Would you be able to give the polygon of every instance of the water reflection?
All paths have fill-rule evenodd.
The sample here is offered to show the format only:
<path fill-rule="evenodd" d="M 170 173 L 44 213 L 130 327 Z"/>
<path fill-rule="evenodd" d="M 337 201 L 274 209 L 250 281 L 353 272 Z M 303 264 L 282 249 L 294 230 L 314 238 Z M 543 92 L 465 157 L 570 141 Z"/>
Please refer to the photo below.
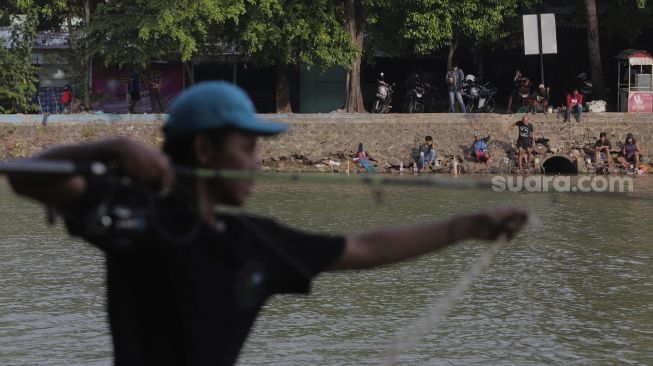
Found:
<path fill-rule="evenodd" d="M 405 365 L 526 364 L 653 364 L 651 342 L 653 332 L 653 259 L 648 222 L 653 216 L 651 201 L 580 195 L 442 191 L 437 189 L 386 187 L 383 206 L 375 204 L 369 188 L 360 186 L 260 184 L 247 210 L 275 217 L 295 227 L 321 232 L 342 233 L 387 225 L 430 220 L 485 207 L 510 204 L 532 208 L 544 225 L 530 228 L 498 254 L 493 263 L 441 324 L 400 359 Z M 372 271 L 327 274 L 318 278 L 312 297 L 279 296 L 268 303 L 245 347 L 240 365 L 380 365 L 386 344 L 394 339 L 396 331 L 424 314 L 424 310 L 444 294 L 483 250 L 482 243 L 468 242 L 434 255 Z M 40 208 L 8 193 L 4 184 L 0 189 L 0 233 L 0 365 L 110 365 L 111 350 L 104 310 L 103 258 L 97 250 L 67 236 L 61 227 L 47 228 Z M 653 178 L 644 177 L 636 179 L 636 191 L 653 192 Z"/>

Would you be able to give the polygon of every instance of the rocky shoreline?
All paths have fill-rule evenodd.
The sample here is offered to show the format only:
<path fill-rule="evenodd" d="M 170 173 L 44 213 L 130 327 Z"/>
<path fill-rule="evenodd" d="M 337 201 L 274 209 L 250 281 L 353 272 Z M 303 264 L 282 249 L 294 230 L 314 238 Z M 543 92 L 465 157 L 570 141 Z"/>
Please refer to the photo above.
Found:
<path fill-rule="evenodd" d="M 351 161 L 358 143 L 363 143 L 369 155 L 376 160 L 376 172 L 381 173 L 399 173 L 402 164 L 405 172 L 412 172 L 411 164 L 415 161 L 417 148 L 427 134 L 433 136 L 440 166 L 426 171 L 437 173 L 517 173 L 512 163 L 516 152 L 514 142 L 515 136 L 506 135 L 507 128 L 521 116 L 515 115 L 470 114 L 422 114 L 404 115 L 337 114 L 317 115 L 261 115 L 263 119 L 287 122 L 291 127 L 288 132 L 278 136 L 261 140 L 258 151 L 263 169 L 269 171 L 314 172 L 362 172 L 361 168 Z M 39 115 L 0 115 L 0 159 L 5 160 L 29 157 L 55 145 L 76 143 L 113 136 L 127 136 L 153 148 L 159 148 L 163 141 L 161 130 L 165 115 L 51 115 L 47 125 L 40 124 Z M 593 160 L 593 143 L 601 131 L 605 131 L 612 142 L 614 151 L 618 151 L 627 132 L 634 133 L 642 149 L 642 161 L 647 167 L 653 151 L 653 116 L 617 113 L 587 114 L 583 123 L 564 123 L 553 116 L 539 115 L 531 116 L 537 138 L 543 141 L 536 145 L 535 172 L 550 169 L 567 168 L 579 173 L 624 173 L 624 169 L 606 169 L 585 163 L 588 158 Z M 471 161 L 466 158 L 475 130 L 492 136 L 488 148 L 492 158 L 488 166 Z"/>

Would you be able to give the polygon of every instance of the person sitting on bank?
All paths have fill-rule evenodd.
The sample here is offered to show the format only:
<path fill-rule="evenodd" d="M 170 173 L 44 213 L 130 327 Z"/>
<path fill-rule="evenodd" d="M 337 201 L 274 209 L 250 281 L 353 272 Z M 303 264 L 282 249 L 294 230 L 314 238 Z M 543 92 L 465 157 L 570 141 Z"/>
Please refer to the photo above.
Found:
<path fill-rule="evenodd" d="M 233 365 L 261 308 L 271 296 L 281 293 L 308 294 L 313 277 L 324 271 L 370 268 L 413 258 L 460 241 L 471 239 L 494 240 L 500 237 L 512 238 L 527 221 L 528 211 L 516 208 L 495 208 L 438 221 L 399 227 L 395 226 L 345 235 L 312 234 L 288 227 L 273 220 L 230 212 L 215 213 L 216 204 L 243 206 L 251 194 L 253 183 L 250 179 L 227 179 L 217 173 L 225 170 L 252 172 L 260 169 L 257 147 L 258 136 L 281 134 L 288 128 L 287 124 L 260 121 L 247 94 L 235 85 L 223 82 L 204 82 L 187 89 L 170 106 L 168 119 L 164 126 L 163 152 L 158 152 L 124 137 L 51 149 L 30 160 L 41 163 L 63 159 L 83 166 L 95 161 L 111 163 L 133 182 L 127 186 L 124 179 L 110 179 L 78 173 L 64 176 L 23 172 L 8 174 L 13 190 L 62 213 L 69 232 L 99 247 L 106 257 L 108 309 L 116 365 Z M 135 229 L 122 226 L 124 214 L 145 212 Z M 216 171 L 216 177 L 188 173 L 197 170 Z"/>
<path fill-rule="evenodd" d="M 640 147 L 638 143 L 634 137 L 632 133 L 628 133 L 621 152 L 621 156 L 618 158 L 618 162 L 622 165 L 627 169 L 631 166 L 635 169 L 639 169 L 640 153 Z"/>
<path fill-rule="evenodd" d="M 433 139 L 430 135 L 425 137 L 425 143 L 420 145 L 419 148 L 418 169 L 421 171 L 426 167 L 430 166 L 435 164 L 435 158 L 436 156 L 433 144 Z"/>
<path fill-rule="evenodd" d="M 474 137 L 474 141 L 471 146 L 471 150 L 469 154 L 468 153 L 468 158 L 474 158 L 477 163 L 484 162 L 487 167 L 490 156 L 488 149 L 488 144 L 487 144 L 491 137 L 489 131 L 486 137 L 482 138 L 480 132 L 475 132 Z"/>
<path fill-rule="evenodd" d="M 526 114 L 520 119 L 522 120 L 510 125 L 508 129 L 508 133 L 510 133 L 516 125 L 518 128 L 518 137 L 517 141 L 518 153 L 518 167 L 521 171 L 522 167 L 522 160 L 526 154 L 526 166 L 530 167 L 531 160 L 532 156 L 533 148 L 535 141 L 533 132 L 534 128 L 532 124 L 529 123 L 529 118 Z"/>
<path fill-rule="evenodd" d="M 356 163 L 357 163 L 366 170 L 366 172 L 370 173 L 374 173 L 375 171 L 373 164 L 371 162 L 372 159 L 368 156 L 366 152 L 362 143 L 359 143 L 357 150 L 356 157 L 352 160 Z"/>
<path fill-rule="evenodd" d="M 575 114 L 577 122 L 581 122 L 581 119 L 583 111 L 583 96 L 580 94 L 578 89 L 576 87 L 571 94 L 567 94 L 566 99 L 566 111 L 565 115 L 564 122 L 570 120 L 571 113 Z"/>
<path fill-rule="evenodd" d="M 605 159 L 610 167 L 612 164 L 612 160 L 611 156 L 610 151 L 612 147 L 610 142 L 607 138 L 606 132 L 600 132 L 599 138 L 595 144 L 595 161 L 598 165 L 602 160 L 602 155 Z"/>
<path fill-rule="evenodd" d="M 540 112 L 546 113 L 548 109 L 550 96 L 550 87 L 545 87 L 545 84 L 540 84 L 538 88 L 531 96 L 531 110 L 533 114 Z"/>

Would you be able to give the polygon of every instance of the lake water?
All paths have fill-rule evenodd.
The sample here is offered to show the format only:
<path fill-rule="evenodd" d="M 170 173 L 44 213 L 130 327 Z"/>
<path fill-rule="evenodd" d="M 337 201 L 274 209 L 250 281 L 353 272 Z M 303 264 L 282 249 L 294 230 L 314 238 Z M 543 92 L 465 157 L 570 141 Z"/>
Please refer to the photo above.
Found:
<path fill-rule="evenodd" d="M 489 191 L 461 191 L 411 187 L 386 187 L 381 205 L 375 201 L 368 187 L 352 185 L 260 184 L 246 210 L 276 218 L 297 228 L 328 233 L 344 233 L 403 223 L 427 221 L 477 209 L 507 204 L 528 207 L 535 212 L 543 224 L 528 228 L 499 253 L 488 268 L 442 322 L 401 355 L 399 365 L 557 365 L 653 365 L 653 249 L 652 238 L 653 200 L 568 194 L 496 193 Z M 240 365 L 379 365 L 385 361 L 384 349 L 396 339 L 396 333 L 423 315 L 483 253 L 483 243 L 470 241 L 409 262 L 368 271 L 332 273 L 318 277 L 311 296 L 282 296 L 269 301 L 252 332 L 240 359 Z M 10 193 L 4 181 L 0 186 L 0 365 L 111 365 L 111 346 L 105 312 L 103 257 L 99 251 L 67 235 L 61 226 L 47 227 L 41 208 Z M 635 191 L 653 193 L 653 177 L 636 177 Z"/>

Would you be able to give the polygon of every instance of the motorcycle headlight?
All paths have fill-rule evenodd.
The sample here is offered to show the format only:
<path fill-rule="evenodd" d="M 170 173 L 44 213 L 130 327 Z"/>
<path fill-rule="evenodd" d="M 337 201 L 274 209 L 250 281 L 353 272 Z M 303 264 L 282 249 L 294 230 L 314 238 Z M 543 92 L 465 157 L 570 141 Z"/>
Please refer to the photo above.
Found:
<path fill-rule="evenodd" d="M 379 86 L 377 89 L 377 96 L 382 97 L 380 98 L 384 98 L 387 96 L 388 88 L 385 86 Z"/>

